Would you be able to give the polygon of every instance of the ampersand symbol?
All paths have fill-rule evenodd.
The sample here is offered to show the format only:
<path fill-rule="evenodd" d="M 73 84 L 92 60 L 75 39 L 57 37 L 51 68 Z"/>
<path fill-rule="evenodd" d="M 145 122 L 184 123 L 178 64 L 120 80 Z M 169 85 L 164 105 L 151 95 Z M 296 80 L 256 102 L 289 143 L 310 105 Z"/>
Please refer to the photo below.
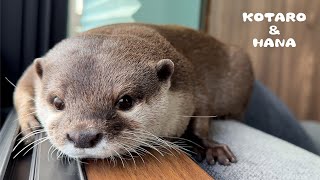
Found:
<path fill-rule="evenodd" d="M 273 25 L 269 27 L 269 34 L 272 35 L 280 35 L 280 32 L 277 28 L 277 26 Z"/>

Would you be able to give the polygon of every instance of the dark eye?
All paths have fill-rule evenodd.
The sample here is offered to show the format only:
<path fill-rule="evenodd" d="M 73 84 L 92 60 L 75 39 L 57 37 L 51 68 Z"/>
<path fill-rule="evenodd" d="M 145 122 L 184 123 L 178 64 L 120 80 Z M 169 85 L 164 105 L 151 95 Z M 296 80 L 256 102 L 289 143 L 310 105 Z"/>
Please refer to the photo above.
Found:
<path fill-rule="evenodd" d="M 127 95 L 124 96 L 118 101 L 117 106 L 118 109 L 124 111 L 129 110 L 133 105 L 133 101 L 131 97 Z"/>
<path fill-rule="evenodd" d="M 57 110 L 63 110 L 64 108 L 64 102 L 58 97 L 54 97 L 53 102 L 53 104 Z"/>

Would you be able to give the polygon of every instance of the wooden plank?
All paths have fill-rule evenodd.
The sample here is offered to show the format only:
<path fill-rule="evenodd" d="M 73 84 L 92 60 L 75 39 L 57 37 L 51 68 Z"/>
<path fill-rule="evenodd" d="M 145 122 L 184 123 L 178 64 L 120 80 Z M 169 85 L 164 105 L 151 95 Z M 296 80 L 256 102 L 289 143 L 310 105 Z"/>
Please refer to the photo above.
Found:
<path fill-rule="evenodd" d="M 138 157 L 135 158 L 135 164 L 129 157 L 124 164 L 124 168 L 120 160 L 117 161 L 116 165 L 112 162 L 107 160 L 89 161 L 85 167 L 88 180 L 94 180 L 109 179 L 107 180 L 136 179 L 138 180 L 143 179 L 204 179 L 214 179 L 210 176 L 202 169 L 192 160 L 186 155 L 181 153 L 179 154 L 175 153 L 175 156 L 170 155 L 166 155 L 162 156 L 158 153 L 152 152 L 158 160 L 150 155 L 143 156 L 144 162 Z"/>

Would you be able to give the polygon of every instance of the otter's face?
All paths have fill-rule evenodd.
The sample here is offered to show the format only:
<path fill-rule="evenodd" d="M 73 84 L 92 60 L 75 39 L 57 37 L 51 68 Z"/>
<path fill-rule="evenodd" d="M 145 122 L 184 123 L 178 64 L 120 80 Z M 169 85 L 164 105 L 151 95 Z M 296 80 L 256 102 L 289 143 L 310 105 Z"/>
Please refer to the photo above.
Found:
<path fill-rule="evenodd" d="M 50 56 L 44 59 L 36 60 L 34 65 L 39 78 L 39 85 L 36 89 L 36 108 L 38 118 L 47 133 L 48 137 L 53 145 L 62 152 L 70 157 L 81 158 L 104 158 L 116 156 L 130 151 L 132 152 L 137 151 L 139 146 L 145 146 L 152 141 L 156 141 L 155 136 L 174 135 L 177 131 L 176 127 L 165 128 L 161 124 L 169 123 L 174 120 L 167 116 L 170 105 L 170 79 L 174 70 L 174 65 L 171 60 L 165 59 L 159 61 L 152 65 L 146 63 L 142 64 L 138 62 L 126 63 L 109 59 L 105 60 L 95 60 L 99 55 L 92 55 L 91 58 L 81 57 L 73 57 L 78 59 L 73 61 L 63 62 L 53 58 L 49 61 Z"/>

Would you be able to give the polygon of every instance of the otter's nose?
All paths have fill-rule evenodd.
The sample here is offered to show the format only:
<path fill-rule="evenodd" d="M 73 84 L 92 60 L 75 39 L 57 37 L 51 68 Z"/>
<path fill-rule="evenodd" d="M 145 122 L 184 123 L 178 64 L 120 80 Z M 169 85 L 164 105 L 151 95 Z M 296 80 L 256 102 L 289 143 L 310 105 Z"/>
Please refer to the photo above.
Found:
<path fill-rule="evenodd" d="M 67 139 L 74 144 L 75 147 L 80 148 L 91 148 L 95 146 L 102 138 L 102 134 L 97 132 L 98 131 L 93 130 L 89 131 L 90 130 L 85 130 L 83 131 L 76 131 L 68 133 L 67 134 Z"/>

